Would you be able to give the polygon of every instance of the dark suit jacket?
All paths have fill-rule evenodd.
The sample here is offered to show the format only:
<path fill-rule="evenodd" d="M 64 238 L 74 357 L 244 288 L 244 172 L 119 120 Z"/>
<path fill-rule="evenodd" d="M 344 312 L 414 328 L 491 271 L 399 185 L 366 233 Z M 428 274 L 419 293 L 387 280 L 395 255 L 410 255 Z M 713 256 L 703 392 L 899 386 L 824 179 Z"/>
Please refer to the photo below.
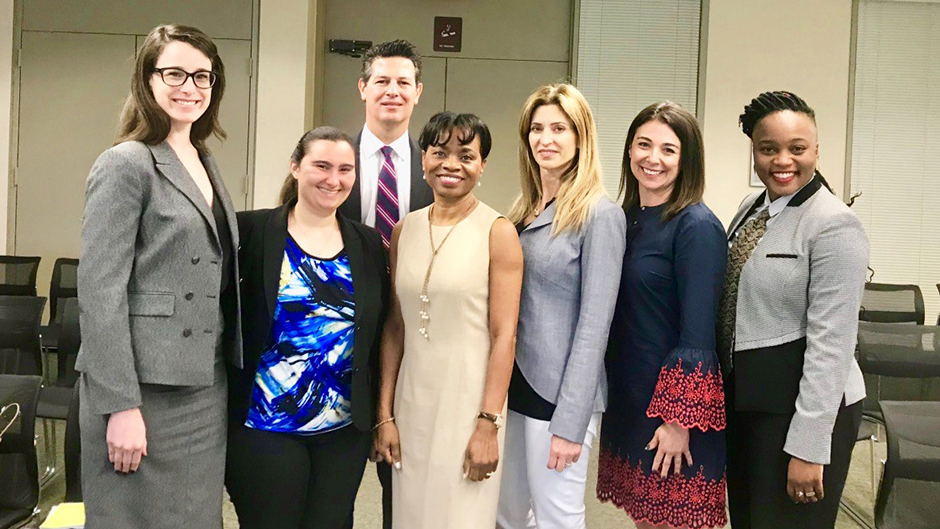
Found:
<path fill-rule="evenodd" d="M 242 245 L 239 256 L 242 281 L 241 285 L 244 356 L 244 370 L 230 370 L 230 419 L 241 424 L 245 421 L 259 359 L 269 342 L 277 300 L 281 268 L 287 236 L 287 217 L 297 200 L 277 208 L 240 212 L 237 216 Z M 352 385 L 352 408 L 354 425 L 361 431 L 369 431 L 374 423 L 375 398 L 377 390 L 380 334 L 387 312 L 390 291 L 387 256 L 379 233 L 373 229 L 339 215 L 340 228 L 352 275 L 355 309 L 355 320 Z"/>
<path fill-rule="evenodd" d="M 414 211 L 430 205 L 433 201 L 433 193 L 425 181 L 421 161 L 421 150 L 415 141 L 409 137 L 411 152 L 411 177 L 410 200 L 410 211 Z M 340 213 L 347 218 L 361 221 L 361 208 L 362 204 L 360 184 L 359 147 L 362 131 L 354 138 L 354 147 L 356 151 L 356 179 L 349 197 L 339 208 Z M 401 220 L 408 212 L 403 211 L 399 214 Z"/>

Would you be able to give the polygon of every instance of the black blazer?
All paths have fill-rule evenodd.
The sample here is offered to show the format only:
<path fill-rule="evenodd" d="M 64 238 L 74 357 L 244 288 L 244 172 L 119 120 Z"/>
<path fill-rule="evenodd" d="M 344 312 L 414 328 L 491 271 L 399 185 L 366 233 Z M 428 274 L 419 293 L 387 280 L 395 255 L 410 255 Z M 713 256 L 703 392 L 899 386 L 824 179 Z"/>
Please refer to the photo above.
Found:
<path fill-rule="evenodd" d="M 410 211 L 414 211 L 430 205 L 433 201 L 433 192 L 425 180 L 421 160 L 421 150 L 415 141 L 409 137 L 411 153 L 411 176 L 410 199 Z M 348 199 L 340 206 L 339 211 L 345 218 L 361 221 L 361 201 L 359 152 L 362 130 L 355 137 L 353 146 L 356 152 L 356 179 Z M 409 211 L 401 211 L 399 217 L 403 218 Z"/>
<path fill-rule="evenodd" d="M 244 370 L 230 369 L 229 386 L 229 402 L 230 420 L 245 423 L 258 361 L 268 344 L 276 305 L 281 269 L 287 237 L 287 218 L 297 199 L 278 208 L 239 212 L 237 218 L 241 241 L 240 258 L 244 360 Z M 381 332 L 388 309 L 390 288 L 387 255 L 380 236 L 376 230 L 338 215 L 342 237 L 350 265 L 354 292 L 355 316 L 352 387 L 352 403 L 353 423 L 360 431 L 369 431 L 374 423 L 374 413 L 379 374 L 379 347 Z"/>

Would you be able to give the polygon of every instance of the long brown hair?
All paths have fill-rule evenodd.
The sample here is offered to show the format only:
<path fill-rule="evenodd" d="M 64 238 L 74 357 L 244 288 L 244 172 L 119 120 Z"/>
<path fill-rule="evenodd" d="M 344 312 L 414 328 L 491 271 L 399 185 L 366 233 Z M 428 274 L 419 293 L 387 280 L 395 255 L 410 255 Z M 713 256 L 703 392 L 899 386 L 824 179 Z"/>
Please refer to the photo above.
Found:
<path fill-rule="evenodd" d="M 556 213 L 553 221 L 552 235 L 569 230 L 577 232 L 582 229 L 597 202 L 606 194 L 603 184 L 595 124 L 589 104 L 580 91 L 572 85 L 561 83 L 542 86 L 526 100 L 519 124 L 519 154 L 521 194 L 516 199 L 508 215 L 510 221 L 517 223 L 536 211 L 542 197 L 540 170 L 529 145 L 529 136 L 532 118 L 536 110 L 543 105 L 557 105 L 573 124 L 578 146 L 574 159 L 561 178 L 561 183 L 556 200 Z"/>
<path fill-rule="evenodd" d="M 309 151 L 312 144 L 317 141 L 322 140 L 337 142 L 346 142 L 357 152 L 353 141 L 349 135 L 342 131 L 334 127 L 328 126 L 321 126 L 306 132 L 300 139 L 296 145 L 291 155 L 290 160 L 295 164 L 299 165 Z M 298 197 L 298 185 L 297 180 L 290 171 L 287 175 L 279 193 L 279 204 L 283 205 L 297 199 Z M 356 159 L 358 164 L 358 153 Z"/>
<path fill-rule="evenodd" d="M 205 54 L 210 60 L 217 78 L 211 89 L 210 103 L 201 117 L 193 123 L 190 134 L 191 143 L 199 150 L 205 150 L 205 140 L 213 134 L 221 140 L 227 137 L 218 120 L 218 113 L 225 86 L 224 66 L 215 45 L 207 35 L 197 28 L 180 25 L 162 25 L 151 30 L 138 51 L 134 71 L 131 78 L 131 89 L 122 111 L 117 142 L 138 141 L 151 145 L 163 141 L 170 132 L 170 118 L 154 99 L 149 82 L 153 74 L 156 63 L 165 46 L 172 41 L 185 42 Z"/>
<path fill-rule="evenodd" d="M 624 193 L 623 207 L 627 210 L 639 204 L 639 183 L 630 166 L 630 149 L 639 128 L 650 121 L 658 121 L 669 126 L 679 139 L 680 145 L 680 163 L 679 172 L 668 200 L 662 214 L 662 220 L 667 221 L 682 211 L 685 207 L 702 201 L 705 188 L 704 144 L 701 132 L 695 117 L 681 106 L 671 101 L 664 101 L 649 105 L 638 114 L 630 125 L 625 143 L 619 191 Z"/>

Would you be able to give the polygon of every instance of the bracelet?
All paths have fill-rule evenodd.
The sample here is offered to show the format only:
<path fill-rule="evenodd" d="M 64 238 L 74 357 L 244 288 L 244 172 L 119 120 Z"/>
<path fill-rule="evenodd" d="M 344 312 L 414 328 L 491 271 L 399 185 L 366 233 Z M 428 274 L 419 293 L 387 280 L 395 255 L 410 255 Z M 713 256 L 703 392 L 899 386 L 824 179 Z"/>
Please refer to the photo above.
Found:
<path fill-rule="evenodd" d="M 381 421 L 375 424 L 372 429 L 373 431 L 378 429 L 381 426 L 387 423 L 393 422 L 395 421 L 395 417 L 391 417 L 389 418 Z"/>
<path fill-rule="evenodd" d="M 492 422 L 498 430 L 501 426 L 503 417 L 498 414 L 494 414 L 483 411 L 480 411 L 477 416 L 478 419 L 483 419 Z"/>

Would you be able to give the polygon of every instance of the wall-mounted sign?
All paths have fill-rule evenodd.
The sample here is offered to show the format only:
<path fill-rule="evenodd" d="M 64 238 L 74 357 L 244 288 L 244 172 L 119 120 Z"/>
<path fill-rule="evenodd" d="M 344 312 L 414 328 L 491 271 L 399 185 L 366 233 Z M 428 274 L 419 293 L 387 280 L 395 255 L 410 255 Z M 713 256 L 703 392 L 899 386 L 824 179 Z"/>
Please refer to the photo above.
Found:
<path fill-rule="evenodd" d="M 434 27 L 433 50 L 440 52 L 461 52 L 462 30 L 462 18 L 456 17 L 435 17 L 434 22 Z"/>

